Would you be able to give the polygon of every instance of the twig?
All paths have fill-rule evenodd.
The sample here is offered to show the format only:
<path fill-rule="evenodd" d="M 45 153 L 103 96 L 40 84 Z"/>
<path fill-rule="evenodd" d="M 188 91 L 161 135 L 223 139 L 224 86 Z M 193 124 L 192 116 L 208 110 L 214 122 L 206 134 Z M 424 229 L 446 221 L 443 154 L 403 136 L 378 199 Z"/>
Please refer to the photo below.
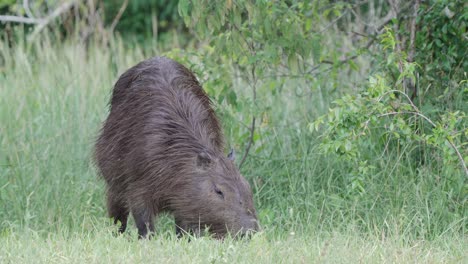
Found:
<path fill-rule="evenodd" d="M 50 22 L 58 16 L 67 11 L 71 8 L 76 4 L 77 0 L 73 0 L 62 4 L 56 9 L 48 16 L 41 21 L 36 27 L 28 39 L 30 41 L 34 39 Z"/>
<path fill-rule="evenodd" d="M 4 22 L 4 23 L 8 22 L 12 22 L 26 24 L 38 24 L 43 22 L 43 19 L 37 19 L 33 18 L 16 16 L 6 15 L 0 15 L 0 22 Z"/>
<path fill-rule="evenodd" d="M 315 33 L 317 34 L 321 34 L 325 32 L 327 30 L 332 26 L 336 24 L 335 23 L 339 20 L 348 13 L 347 12 L 346 9 L 342 14 L 328 24 L 322 29 Z"/>
<path fill-rule="evenodd" d="M 397 10 L 395 9 L 391 9 L 388 13 L 381 21 L 378 25 L 375 26 L 376 31 L 378 32 L 394 18 L 397 16 Z M 359 55 L 353 55 L 340 60 L 337 63 L 337 65 L 333 61 L 325 60 L 320 61 L 320 63 L 325 64 L 330 64 L 335 66 L 341 66 L 342 65 L 348 62 L 348 61 L 356 59 Z M 369 49 L 377 38 L 377 34 L 370 36 L 371 37 L 363 49 Z M 352 33 L 357 34 L 363 36 L 368 36 L 360 33 L 354 32 Z M 352 8 L 351 11 L 356 17 L 358 16 L 354 11 Z M 315 68 L 308 72 L 311 73 Z"/>
<path fill-rule="evenodd" d="M 23 7 L 27 16 L 25 17 L 20 16 L 0 15 L 0 22 L 4 22 L 4 23 L 8 22 L 12 22 L 26 24 L 38 24 L 44 21 L 42 20 L 44 19 L 36 19 L 32 13 L 29 7 L 29 1 L 27 0 L 23 0 Z"/>
<path fill-rule="evenodd" d="M 38 24 L 37 28 L 36 28 L 32 34 L 37 34 L 53 19 L 69 9 L 75 4 L 76 0 L 65 3 L 60 6 L 55 10 L 48 16 L 44 18 L 34 18 L 34 17 L 29 7 L 29 1 L 25 0 L 23 2 L 23 7 L 25 11 L 28 16 L 27 17 L 7 15 L 0 15 L 0 22 L 10 22 L 26 24 Z"/>
<path fill-rule="evenodd" d="M 403 73 L 403 63 L 401 59 L 402 54 L 403 54 L 402 50 L 403 50 L 401 45 L 403 44 L 402 41 L 401 37 L 398 31 L 399 23 L 398 25 L 397 23 L 393 25 L 395 34 L 396 44 L 396 52 L 400 57 L 398 60 L 398 67 L 400 74 Z M 394 17 L 398 17 L 399 13 L 399 2 L 395 0 L 388 0 L 389 3 L 392 11 L 395 13 Z M 403 82 L 403 86 L 405 90 L 405 92 L 407 91 L 405 82 Z"/>
<path fill-rule="evenodd" d="M 436 126 L 434 122 L 427 117 L 419 112 L 407 111 L 403 111 L 399 112 L 395 111 L 396 112 L 390 112 L 378 115 L 377 117 L 381 117 L 393 115 L 406 114 L 411 114 L 416 115 L 421 117 L 427 121 L 434 127 Z"/>
<path fill-rule="evenodd" d="M 255 127 L 256 120 L 255 115 L 252 119 L 252 121 L 250 129 L 250 135 L 247 147 L 246 148 L 243 156 L 240 162 L 239 167 L 240 168 L 241 168 L 245 161 L 247 157 L 252 144 L 253 144 L 254 131 Z"/>
<path fill-rule="evenodd" d="M 241 168 L 245 161 L 249 153 L 249 152 L 254 140 L 254 136 L 256 120 L 255 115 L 253 115 L 250 130 L 250 135 L 247 147 L 246 148 L 243 156 L 240 163 L 239 164 L 239 168 Z M 257 81 L 255 71 L 256 69 L 255 64 L 252 67 L 251 71 L 253 83 L 252 85 L 253 97 L 253 102 L 255 105 L 256 99 L 256 89 Z M 253 45 L 251 48 L 253 49 Z"/>
<path fill-rule="evenodd" d="M 340 66 L 346 63 L 351 60 L 353 60 L 359 56 L 360 55 L 352 55 L 354 56 L 350 56 L 343 59 L 339 60 L 336 66 Z M 369 49 L 371 45 L 372 45 L 375 40 L 375 38 L 371 38 L 367 43 L 364 49 Z M 332 61 L 326 60 L 322 60 L 321 63 L 326 64 L 330 64 L 334 65 L 335 63 Z"/>
<path fill-rule="evenodd" d="M 416 22 L 419 8 L 420 2 L 420 0 L 415 0 L 413 14 L 410 27 L 410 40 L 408 58 L 408 62 L 413 62 L 415 53 L 415 42 L 416 26 Z"/>
<path fill-rule="evenodd" d="M 413 14 L 410 26 L 410 36 L 409 51 L 407 61 L 411 64 L 414 60 L 415 52 L 415 45 L 416 25 L 417 18 L 420 2 L 422 0 L 414 0 L 413 13 Z M 412 91 L 411 98 L 413 101 L 417 95 L 418 91 L 417 92 L 417 87 L 414 82 L 411 79 L 409 85 Z"/>
<path fill-rule="evenodd" d="M 386 25 L 390 22 L 395 18 L 397 17 L 398 13 L 404 12 L 410 5 L 408 4 L 404 5 L 404 4 L 400 6 L 399 4 L 394 1 L 396 0 L 388 0 L 390 7 L 391 7 L 387 14 L 381 19 L 378 22 L 374 23 L 367 23 L 361 19 L 354 9 L 352 8 L 350 9 L 353 14 L 355 15 L 356 19 L 360 20 L 363 24 L 372 28 L 374 33 L 380 34 L 385 25 Z M 366 4 L 369 2 L 367 1 L 366 1 L 361 2 Z"/>
<path fill-rule="evenodd" d="M 255 114 L 253 114 L 252 121 L 250 129 L 250 134 L 248 143 L 243 155 L 243 156 L 239 164 L 240 169 L 243 165 L 249 153 L 249 152 L 254 140 L 254 134 L 255 130 L 256 120 Z M 254 63 L 251 69 L 252 81 L 251 80 L 252 86 L 251 84 L 253 95 L 253 102 L 255 105 L 256 101 L 256 90 L 257 80 L 255 72 L 256 70 L 256 64 Z M 255 47 L 253 42 L 251 42 L 246 38 L 245 38 L 244 34 L 239 34 L 247 46 L 252 56 L 255 56 Z M 238 31 L 241 32 L 241 31 L 235 24 L 231 25 Z M 250 23 L 249 25 L 249 30 L 250 28 Z"/>
<path fill-rule="evenodd" d="M 29 18 L 34 18 L 34 16 L 31 11 L 29 7 L 29 1 L 27 0 L 23 0 L 23 7 L 25 11 L 25 12 Z"/>
<path fill-rule="evenodd" d="M 110 27 L 110 35 L 113 32 L 117 24 L 121 18 L 124 12 L 125 11 L 128 4 L 128 0 L 125 0 L 122 4 L 117 14 L 113 20 L 113 21 Z"/>
<path fill-rule="evenodd" d="M 420 112 L 419 110 L 407 94 L 399 90 L 391 90 L 387 92 L 386 92 L 379 97 L 377 101 L 379 102 L 387 95 L 391 93 L 399 93 L 403 95 L 408 101 L 412 107 L 416 112 Z"/>
<path fill-rule="evenodd" d="M 390 22 L 392 20 L 397 17 L 397 13 L 395 9 L 391 7 L 387 14 L 383 17 L 375 28 L 376 32 L 380 32 L 384 26 Z"/>
<path fill-rule="evenodd" d="M 157 12 L 153 12 L 155 13 L 152 13 L 151 17 L 152 27 L 152 34 L 153 38 L 157 40 L 158 32 L 158 21 Z"/>

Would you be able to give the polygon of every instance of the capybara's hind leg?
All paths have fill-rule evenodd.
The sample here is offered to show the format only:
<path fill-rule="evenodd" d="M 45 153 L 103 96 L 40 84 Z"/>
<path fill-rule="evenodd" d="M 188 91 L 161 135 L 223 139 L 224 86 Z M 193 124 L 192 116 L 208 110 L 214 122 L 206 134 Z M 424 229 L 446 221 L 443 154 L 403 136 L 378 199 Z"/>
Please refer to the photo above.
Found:
<path fill-rule="evenodd" d="M 116 224 L 120 221 L 121 222 L 121 226 L 119 228 L 119 233 L 124 233 L 126 229 L 129 212 L 129 211 L 125 202 L 122 198 L 120 198 L 118 193 L 117 193 L 110 190 L 109 189 L 107 199 L 108 197 L 108 201 L 107 205 L 108 205 L 109 216 L 113 218 L 114 220 L 114 224 Z"/>
<path fill-rule="evenodd" d="M 138 230 L 139 239 L 148 237 L 148 231 L 150 232 L 150 236 L 154 234 L 154 227 L 152 214 L 149 209 L 145 208 L 146 209 L 132 209 L 132 213 Z"/>

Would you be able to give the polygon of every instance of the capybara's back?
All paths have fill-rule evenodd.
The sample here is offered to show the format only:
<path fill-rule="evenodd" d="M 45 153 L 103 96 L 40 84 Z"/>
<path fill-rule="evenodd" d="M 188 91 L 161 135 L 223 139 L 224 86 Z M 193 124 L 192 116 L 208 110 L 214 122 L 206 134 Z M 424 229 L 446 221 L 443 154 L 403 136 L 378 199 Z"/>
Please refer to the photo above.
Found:
<path fill-rule="evenodd" d="M 168 211 L 174 215 L 178 234 L 185 232 L 199 234 L 202 228 L 208 228 L 217 237 L 222 237 L 228 232 L 235 234 L 258 229 L 255 211 L 249 184 L 239 173 L 231 157 L 224 155 L 223 137 L 220 125 L 207 96 L 192 73 L 179 63 L 164 57 L 156 57 L 142 62 L 126 71 L 115 84 L 110 105 L 110 114 L 105 122 L 95 147 L 95 159 L 100 172 L 107 184 L 107 202 L 109 215 L 121 223 L 120 232 L 125 232 L 128 215 L 131 212 L 135 220 L 140 237 L 145 237 L 149 231 L 154 232 L 153 219 L 159 212 Z"/>

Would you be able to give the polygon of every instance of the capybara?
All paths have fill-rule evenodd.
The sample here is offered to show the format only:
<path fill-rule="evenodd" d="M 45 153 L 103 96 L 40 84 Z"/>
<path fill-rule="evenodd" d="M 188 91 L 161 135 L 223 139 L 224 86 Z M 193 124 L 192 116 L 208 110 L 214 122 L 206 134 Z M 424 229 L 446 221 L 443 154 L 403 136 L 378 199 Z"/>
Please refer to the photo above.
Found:
<path fill-rule="evenodd" d="M 173 60 L 163 57 L 154 57 L 140 63 L 123 73 L 115 84 L 110 104 L 110 112 L 95 146 L 95 162 L 107 185 L 107 205 L 109 214 L 117 225 L 118 221 L 122 223 L 119 229 L 121 233 L 125 231 L 129 212 L 133 215 L 138 231 L 139 237 L 145 237 L 154 232 L 153 220 L 159 213 L 168 212 L 174 216 L 178 237 L 185 232 L 198 235 L 206 228 L 217 238 L 222 238 L 229 233 L 234 236 L 243 235 L 259 229 L 250 186 L 235 166 L 232 155 L 224 155 L 224 141 L 220 124 L 212 108 L 210 100 L 193 74 L 186 68 Z"/>

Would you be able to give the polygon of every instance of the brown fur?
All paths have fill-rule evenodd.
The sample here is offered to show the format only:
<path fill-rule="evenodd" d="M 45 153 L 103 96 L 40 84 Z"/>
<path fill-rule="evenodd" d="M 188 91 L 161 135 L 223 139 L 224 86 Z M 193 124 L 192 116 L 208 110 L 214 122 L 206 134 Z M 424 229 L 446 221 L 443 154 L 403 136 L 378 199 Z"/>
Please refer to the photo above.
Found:
<path fill-rule="evenodd" d="M 95 159 L 100 172 L 107 184 L 107 203 L 109 215 L 121 223 L 120 232 L 125 232 L 128 216 L 131 211 L 137 225 L 139 236 L 144 237 L 154 231 L 153 220 L 159 213 L 166 211 L 174 214 L 178 235 L 184 231 L 199 234 L 202 229 L 206 227 L 217 237 L 223 237 L 228 232 L 235 234 L 258 229 L 256 216 L 249 184 L 240 174 L 231 159 L 223 154 L 224 147 L 221 127 L 207 96 L 192 73 L 179 63 L 163 57 L 156 57 L 142 62 L 131 68 L 120 77 L 114 87 L 109 116 L 105 122 L 95 148 Z"/>

